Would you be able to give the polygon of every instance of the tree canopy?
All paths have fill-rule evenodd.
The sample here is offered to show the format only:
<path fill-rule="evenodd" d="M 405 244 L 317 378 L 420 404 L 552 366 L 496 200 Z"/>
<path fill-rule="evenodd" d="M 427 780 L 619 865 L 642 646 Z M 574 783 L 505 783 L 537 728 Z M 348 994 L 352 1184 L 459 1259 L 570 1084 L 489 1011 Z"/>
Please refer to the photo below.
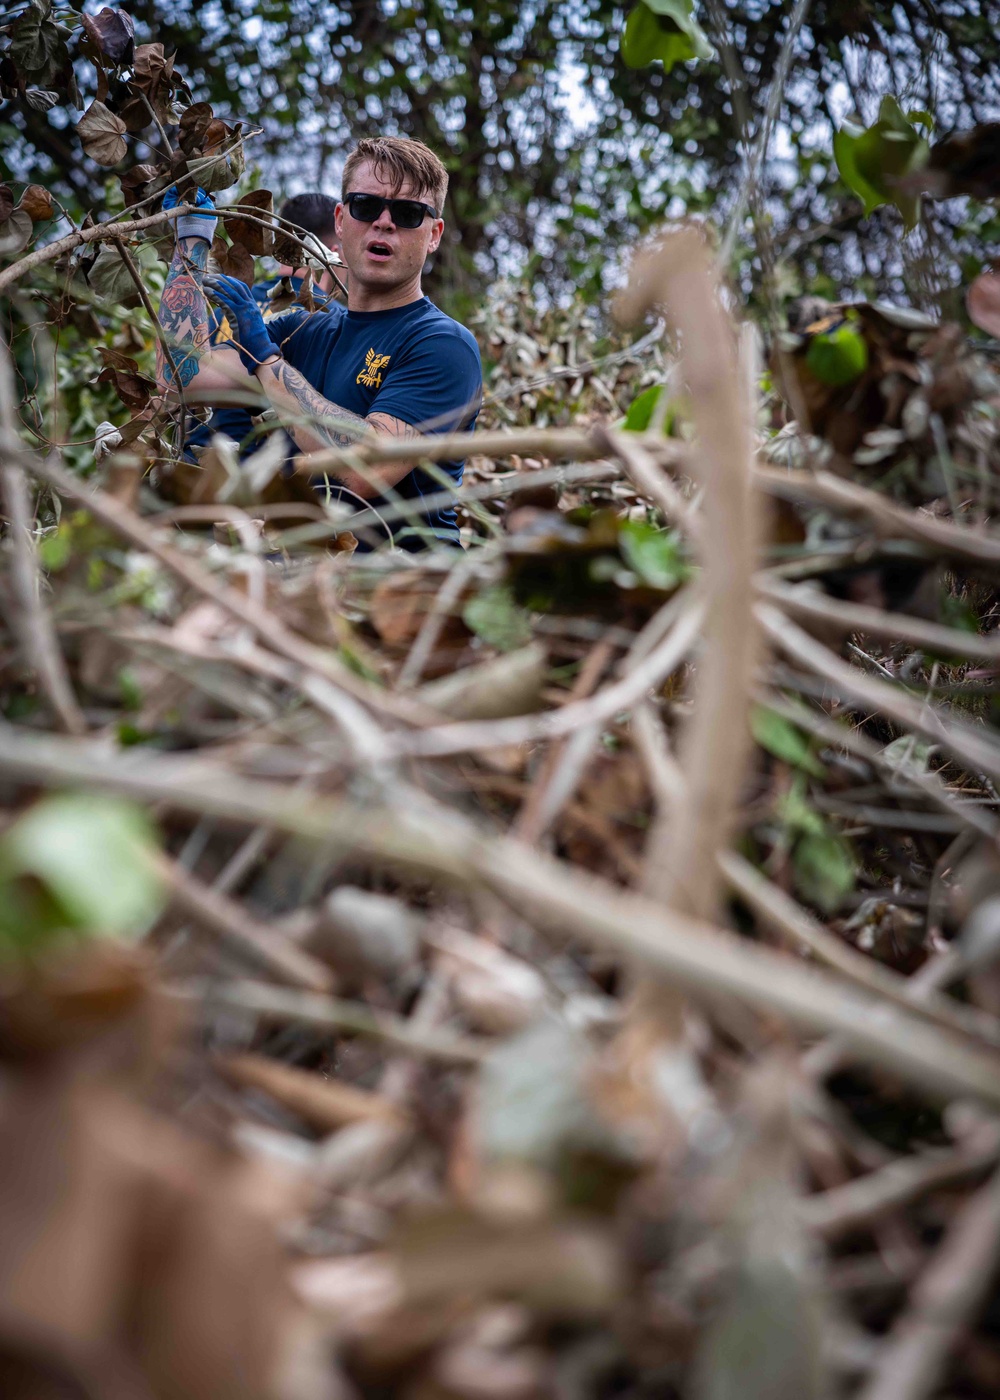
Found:
<path fill-rule="evenodd" d="M 707 212 L 724 221 L 736 202 L 749 151 L 761 132 L 778 57 L 794 22 L 795 5 L 761 0 L 709 0 L 698 13 L 713 56 L 696 61 L 626 66 L 621 50 L 628 8 L 602 0 L 498 0 L 487 7 L 432 0 L 418 7 L 385 0 L 313 5 L 307 0 L 224 0 L 208 5 L 182 0 L 168 7 L 143 0 L 132 8 L 136 39 L 162 43 L 199 98 L 209 101 L 220 115 L 262 128 L 252 152 L 280 187 L 337 189 L 342 159 L 356 137 L 377 133 L 414 135 L 442 154 L 453 176 L 447 212 L 450 228 L 433 281 L 457 305 L 467 303 L 500 274 L 525 271 L 542 276 L 553 290 L 571 284 L 597 294 L 619 249 L 659 218 Z M 858 239 L 862 207 L 840 178 L 832 156 L 833 132 L 852 110 L 869 123 L 886 93 L 932 116 L 938 132 L 983 121 L 1000 101 L 1000 3 L 996 0 L 815 1 L 794 37 L 757 209 L 789 264 L 788 290 L 886 292 L 902 288 L 916 301 L 932 299 L 980 263 L 999 230 L 992 212 L 939 204 L 920 235 L 901 248 L 897 215 L 876 213 Z M 0 112 L 6 177 L 40 178 L 83 207 L 101 203 L 104 177 L 95 165 L 75 159 L 67 128 L 79 115 L 61 104 L 30 103 L 10 90 Z M 737 257 L 747 291 L 760 279 L 748 240 Z M 659 0 L 671 13 L 691 9 L 680 0 Z"/>

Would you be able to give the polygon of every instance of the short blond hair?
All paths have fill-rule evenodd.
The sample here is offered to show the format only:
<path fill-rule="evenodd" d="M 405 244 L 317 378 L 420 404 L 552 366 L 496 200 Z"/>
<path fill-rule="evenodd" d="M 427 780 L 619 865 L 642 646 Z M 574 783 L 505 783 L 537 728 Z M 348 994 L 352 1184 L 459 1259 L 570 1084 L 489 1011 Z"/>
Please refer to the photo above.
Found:
<path fill-rule="evenodd" d="M 409 182 L 418 196 L 430 196 L 430 201 L 440 216 L 448 190 L 448 173 L 441 161 L 426 145 L 416 139 L 392 137 L 362 138 L 347 159 L 343 170 L 342 191 L 344 199 L 351 191 L 351 181 L 361 163 L 370 163 L 377 177 L 389 185 L 394 196 L 398 194 L 404 183 Z"/>

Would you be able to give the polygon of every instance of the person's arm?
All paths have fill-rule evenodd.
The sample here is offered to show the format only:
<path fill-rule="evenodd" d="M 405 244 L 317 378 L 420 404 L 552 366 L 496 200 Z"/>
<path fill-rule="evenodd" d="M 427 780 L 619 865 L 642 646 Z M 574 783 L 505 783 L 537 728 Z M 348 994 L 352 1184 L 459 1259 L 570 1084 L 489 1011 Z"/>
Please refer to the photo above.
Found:
<path fill-rule="evenodd" d="M 281 357 L 264 363 L 257 371 L 258 382 L 298 447 L 306 453 L 331 447 L 346 448 L 377 435 L 399 439 L 418 436 L 417 430 L 402 420 L 386 413 L 374 412 L 362 417 L 333 403 L 313 388 L 302 374 Z M 349 467 L 326 469 L 329 475 L 362 499 L 371 499 L 394 486 L 413 469 L 413 462 L 390 462 L 369 466 L 364 477 Z"/>
<path fill-rule="evenodd" d="M 373 412 L 364 418 L 328 400 L 308 382 L 304 375 L 285 360 L 271 333 L 282 339 L 284 328 L 280 321 L 266 324 L 249 289 L 236 279 L 220 275 L 208 277 L 205 284 L 211 297 L 224 307 L 235 331 L 242 361 L 253 373 L 284 427 L 304 454 L 330 447 L 345 448 L 378 435 L 397 438 L 417 436 L 416 430 L 403 420 L 385 412 Z M 412 462 L 372 464 L 363 475 L 349 467 L 325 469 L 329 475 L 362 499 L 372 499 L 396 484 L 414 468 Z"/>
<path fill-rule="evenodd" d="M 159 319 L 170 354 L 168 359 L 161 340 L 157 339 L 156 356 L 157 385 L 164 392 L 182 392 L 192 387 L 202 394 L 237 388 L 257 388 L 234 351 L 222 349 L 209 350 L 210 338 L 209 313 L 203 287 L 209 250 L 216 224 L 214 208 L 209 197 L 198 189 L 196 211 L 176 221 L 176 244 L 160 303 Z M 170 208 L 178 203 L 176 188 L 171 186 L 164 198 L 164 206 Z"/>

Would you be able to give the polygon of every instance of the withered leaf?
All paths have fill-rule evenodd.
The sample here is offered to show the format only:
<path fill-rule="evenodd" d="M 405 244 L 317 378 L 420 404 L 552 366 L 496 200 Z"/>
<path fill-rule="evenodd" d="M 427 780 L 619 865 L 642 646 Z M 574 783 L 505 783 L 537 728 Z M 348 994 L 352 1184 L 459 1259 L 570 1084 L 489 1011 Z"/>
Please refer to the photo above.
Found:
<path fill-rule="evenodd" d="M 47 111 L 54 107 L 60 100 L 57 92 L 37 87 L 28 87 L 24 94 L 24 99 L 28 106 L 37 111 Z"/>
<path fill-rule="evenodd" d="M 143 131 L 153 120 L 150 110 L 150 105 L 141 93 L 122 104 L 117 110 L 117 114 L 125 124 L 128 131 L 133 134 Z"/>
<path fill-rule="evenodd" d="M 228 188 L 239 180 L 245 168 L 245 154 L 242 141 L 234 138 L 237 130 L 223 126 L 225 146 L 225 154 L 223 155 L 224 145 L 222 139 L 216 144 L 206 144 L 205 155 L 217 157 L 212 165 L 199 172 L 198 179 L 201 186 L 209 193 Z"/>
<path fill-rule="evenodd" d="M 138 364 L 134 359 L 115 349 L 105 346 L 97 346 L 98 353 L 104 366 L 120 370 L 124 372 L 138 373 Z"/>
<path fill-rule="evenodd" d="M 296 298 L 290 277 L 286 276 L 281 278 L 267 294 L 269 309 L 276 314 L 295 304 Z"/>
<path fill-rule="evenodd" d="M 6 220 L 0 223 L 0 257 L 14 256 L 26 246 L 32 234 L 32 220 L 23 210 L 15 209 Z"/>
<path fill-rule="evenodd" d="M 2 184 L 0 187 L 0 222 L 6 221 L 10 216 L 13 211 L 15 206 L 12 191 L 8 185 Z"/>
<path fill-rule="evenodd" d="M 126 154 L 127 144 L 124 138 L 127 129 L 124 123 L 102 103 L 95 101 L 87 110 L 76 128 L 88 156 L 102 166 L 110 167 L 122 160 Z"/>
<path fill-rule="evenodd" d="M 996 269 L 982 272 L 972 283 L 967 292 L 967 304 L 969 316 L 973 324 L 995 337 L 1000 337 L 1000 273 Z"/>
<path fill-rule="evenodd" d="M 18 207 L 26 213 L 33 222 L 37 222 L 51 219 L 55 213 L 52 195 L 43 185 L 31 184 L 26 187 L 22 194 Z"/>
<path fill-rule="evenodd" d="M 134 360 L 100 347 L 100 352 L 105 361 L 106 366 L 97 377 L 97 383 L 111 383 L 119 399 L 125 406 L 135 410 L 144 408 L 155 391 L 155 383 L 138 373 L 138 366 Z"/>
<path fill-rule="evenodd" d="M 32 2 L 28 9 L 13 23 L 8 54 L 11 61 L 21 73 L 35 77 L 39 84 L 43 84 L 69 62 L 68 51 L 59 26 L 48 17 L 48 8 Z"/>
<path fill-rule="evenodd" d="M 254 280 L 254 264 L 252 256 L 242 244 L 235 242 L 228 246 L 221 238 L 216 237 L 213 241 L 210 254 L 223 274 L 234 277 L 252 287 Z"/>
<path fill-rule="evenodd" d="M 296 300 L 298 304 L 311 314 L 317 310 L 313 289 L 313 274 L 311 268 L 307 268 L 303 277 Z"/>
<path fill-rule="evenodd" d="M 160 171 L 156 166 L 149 164 L 139 164 L 124 173 L 120 178 L 123 195 L 126 208 L 130 207 L 145 198 L 149 183 L 158 177 Z"/>
<path fill-rule="evenodd" d="M 274 251 L 274 229 L 251 221 L 240 214 L 227 212 L 223 216 L 224 227 L 232 242 L 241 244 L 254 256 L 268 256 Z M 255 217 L 270 222 L 273 216 L 273 196 L 269 190 L 260 189 L 242 196 L 235 208 L 253 213 Z"/>
<path fill-rule="evenodd" d="M 214 118 L 213 110 L 209 102 L 198 102 L 186 109 L 180 120 L 178 141 L 182 151 L 189 156 L 199 152 L 203 145 L 206 134 Z"/>
<path fill-rule="evenodd" d="M 134 81 L 140 85 L 163 74 L 168 77 L 172 75 L 174 60 L 173 56 L 167 59 L 164 53 L 163 43 L 151 43 L 136 47 L 133 60 Z"/>
<path fill-rule="evenodd" d="M 115 67 L 131 63 L 134 46 L 134 26 L 131 16 L 124 12 L 105 7 L 96 16 L 82 15 L 81 20 L 85 31 L 95 49 L 109 59 Z"/>
<path fill-rule="evenodd" d="M 305 254 L 299 243 L 286 231 L 279 229 L 276 235 L 273 255 L 280 263 L 293 268 L 300 268 L 304 261 Z"/>

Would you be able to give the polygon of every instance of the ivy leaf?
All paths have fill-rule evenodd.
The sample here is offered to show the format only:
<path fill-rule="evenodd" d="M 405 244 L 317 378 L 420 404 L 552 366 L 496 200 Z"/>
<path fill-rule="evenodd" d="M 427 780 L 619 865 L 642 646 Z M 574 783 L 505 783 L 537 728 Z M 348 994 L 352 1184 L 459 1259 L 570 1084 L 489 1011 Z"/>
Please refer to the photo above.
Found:
<path fill-rule="evenodd" d="M 463 611 L 463 620 L 472 631 L 490 645 L 501 651 L 510 651 L 528 644 L 532 639 L 531 627 L 525 610 L 518 606 L 509 587 L 505 585 L 497 585 L 483 591 L 467 603 Z"/>
<path fill-rule="evenodd" d="M 796 888 L 800 895 L 827 914 L 834 912 L 854 886 L 856 874 L 854 859 L 847 842 L 839 836 L 828 831 L 823 834 L 807 833 L 796 843 L 791 860 Z"/>
<path fill-rule="evenodd" d="M 790 765 L 814 776 L 821 777 L 825 771 L 823 766 L 812 751 L 809 739 L 791 722 L 775 711 L 765 706 L 756 705 L 751 709 L 750 726 L 755 742 L 775 757 Z"/>
<path fill-rule="evenodd" d="M 882 204 L 891 203 L 899 209 L 908 231 L 919 221 L 920 195 L 908 192 L 902 185 L 904 177 L 926 165 L 930 150 L 929 144 L 903 112 L 895 98 L 887 95 L 881 102 L 879 118 L 869 129 L 847 122 L 834 137 L 834 156 L 843 181 L 862 199 L 866 216 Z M 914 117 L 923 125 L 926 113 L 913 113 Z"/>
<path fill-rule="evenodd" d="M 124 12 L 105 7 L 95 16 L 82 14 L 81 19 L 84 30 L 95 50 L 109 59 L 116 68 L 131 64 L 134 51 L 134 26 L 131 16 Z"/>
<path fill-rule="evenodd" d="M 141 935 L 162 906 L 162 886 L 148 859 L 156 845 L 153 829 L 141 809 L 130 802 L 92 794 L 73 794 L 44 798 L 11 826 L 0 841 L 0 924 L 6 924 L 9 936 L 23 944 L 27 933 L 39 940 L 69 930 L 116 937 Z"/>
<path fill-rule="evenodd" d="M 108 167 L 118 164 L 126 154 L 127 144 L 124 138 L 127 129 L 124 123 L 101 102 L 95 100 L 84 114 L 76 129 L 83 144 L 85 153 L 98 164 Z"/>
<path fill-rule="evenodd" d="M 670 72 L 675 63 L 713 57 L 713 50 L 704 33 L 694 17 L 694 0 L 639 0 L 627 18 L 621 42 L 621 54 L 626 66 L 635 69 L 644 67 L 657 60 L 662 61 L 666 72 Z"/>
<path fill-rule="evenodd" d="M 273 196 L 269 190 L 260 189 L 241 196 L 235 212 L 223 211 L 223 222 L 225 231 L 234 244 L 241 244 L 254 257 L 269 256 L 274 252 L 275 237 L 273 227 L 264 227 L 259 223 L 242 217 L 241 210 L 252 213 L 256 219 L 263 219 L 270 223 L 273 218 Z"/>

